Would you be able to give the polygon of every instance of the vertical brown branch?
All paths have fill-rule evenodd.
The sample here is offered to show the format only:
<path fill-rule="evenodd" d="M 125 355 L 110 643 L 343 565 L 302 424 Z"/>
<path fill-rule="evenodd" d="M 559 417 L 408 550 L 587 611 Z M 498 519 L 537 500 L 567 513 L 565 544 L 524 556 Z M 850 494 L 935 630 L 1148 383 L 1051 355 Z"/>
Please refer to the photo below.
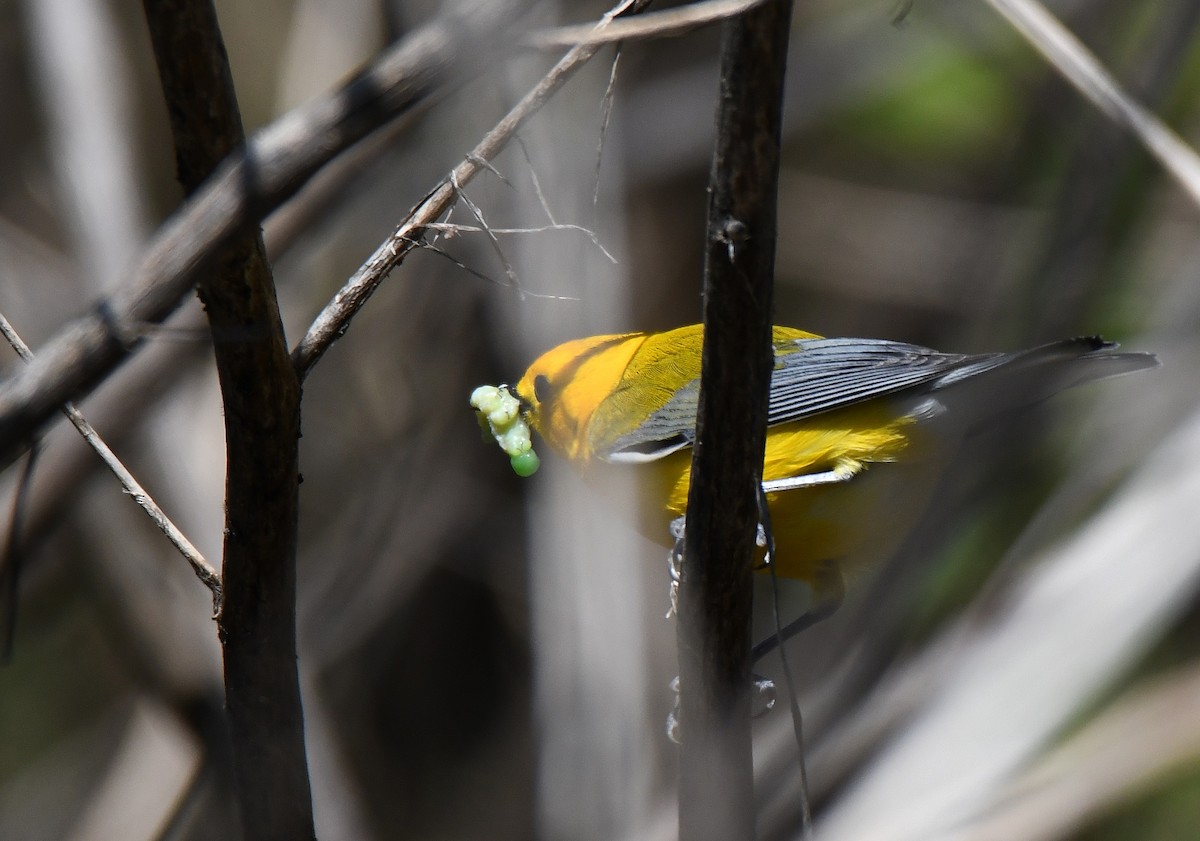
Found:
<path fill-rule="evenodd" d="M 232 239 L 198 287 L 210 321 L 223 402 L 227 445 L 226 520 L 223 567 L 224 597 L 218 623 L 224 655 L 226 700 L 243 831 L 246 840 L 315 838 L 296 659 L 295 591 L 300 385 L 290 361 L 261 236 L 254 232 Z M 190 194 L 245 138 L 215 10 L 209 0 L 147 0 L 144 4 L 174 135 L 179 179 Z"/>
<path fill-rule="evenodd" d="M 679 811 L 681 840 L 753 838 L 754 822 L 750 727 L 751 575 L 765 439 L 768 392 L 773 360 L 771 337 L 776 208 L 783 79 L 791 13 L 791 0 L 774 0 L 724 25 L 716 147 L 710 179 L 709 229 L 704 286 L 704 351 L 679 610 L 680 712 L 682 731 Z"/>

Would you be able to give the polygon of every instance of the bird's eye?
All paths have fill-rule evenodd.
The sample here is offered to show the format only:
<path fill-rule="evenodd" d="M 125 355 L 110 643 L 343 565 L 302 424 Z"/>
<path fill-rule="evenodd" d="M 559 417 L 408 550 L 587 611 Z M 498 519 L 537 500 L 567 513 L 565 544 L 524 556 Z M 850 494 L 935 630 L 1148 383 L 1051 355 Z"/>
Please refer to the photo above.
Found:
<path fill-rule="evenodd" d="M 552 387 L 549 378 L 544 375 L 537 375 L 534 380 L 534 393 L 536 398 L 539 402 L 543 402 L 550 398 Z"/>

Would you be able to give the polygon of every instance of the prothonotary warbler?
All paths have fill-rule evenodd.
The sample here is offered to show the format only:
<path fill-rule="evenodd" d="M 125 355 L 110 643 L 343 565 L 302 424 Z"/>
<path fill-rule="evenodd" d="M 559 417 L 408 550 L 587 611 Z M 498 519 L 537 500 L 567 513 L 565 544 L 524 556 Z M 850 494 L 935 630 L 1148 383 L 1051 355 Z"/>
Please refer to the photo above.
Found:
<path fill-rule="evenodd" d="M 940 472 L 966 432 L 1007 410 L 1034 403 L 1061 389 L 1100 378 L 1155 367 L 1159 363 L 1153 354 L 1117 352 L 1117 345 L 1095 337 L 1069 339 L 1018 352 L 963 355 L 882 339 L 826 338 L 792 328 L 774 328 L 775 364 L 770 389 L 763 478 L 776 548 L 776 573 L 812 584 L 820 599 L 839 601 L 843 573 L 892 552 L 925 505 Z M 664 332 L 603 335 L 566 342 L 542 354 L 515 386 L 480 386 L 470 400 L 522 476 L 537 470 L 529 428 L 583 473 L 616 468 L 638 471 L 644 482 L 642 531 L 657 542 L 670 542 L 669 523 L 685 514 L 699 389 L 702 324 Z"/>

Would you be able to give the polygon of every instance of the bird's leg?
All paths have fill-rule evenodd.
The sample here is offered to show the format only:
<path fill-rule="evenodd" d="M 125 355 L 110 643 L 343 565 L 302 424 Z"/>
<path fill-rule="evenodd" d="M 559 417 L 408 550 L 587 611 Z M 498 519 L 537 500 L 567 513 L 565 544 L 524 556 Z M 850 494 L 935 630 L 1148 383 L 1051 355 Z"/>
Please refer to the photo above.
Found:
<path fill-rule="evenodd" d="M 769 503 L 767 497 L 769 490 L 765 481 L 758 487 L 757 500 L 759 519 L 756 536 L 756 545 L 765 549 L 763 566 L 768 566 L 774 563 L 776 549 L 770 516 Z"/>
<path fill-rule="evenodd" d="M 803 836 L 807 839 L 811 837 L 811 812 L 802 717 L 795 687 L 795 682 L 785 652 L 781 646 L 780 657 L 783 675 L 786 685 L 796 747 L 799 770 L 799 789 Z M 784 630 L 781 626 L 776 565 L 774 561 L 776 548 L 771 524 L 767 489 L 760 483 L 757 493 L 762 544 L 765 548 L 765 559 L 771 579 L 772 589 L 772 607 L 776 631 L 774 638 L 780 645 L 784 638 Z M 770 711 L 774 706 L 776 695 L 774 681 L 755 676 L 754 684 L 757 697 L 766 700 L 759 715 Z M 751 650 L 751 667 L 762 657 L 756 651 L 761 645 Z M 834 568 L 839 585 L 842 579 Z"/>
<path fill-rule="evenodd" d="M 756 540 L 757 546 L 766 548 L 763 563 L 756 569 L 762 569 L 771 564 L 775 556 L 775 548 L 769 520 L 769 508 L 766 498 L 767 494 L 840 483 L 848 481 L 860 473 L 865 465 L 860 461 L 849 459 L 840 459 L 831 470 L 771 480 L 764 480 L 761 484 L 758 501 L 759 505 L 760 519 Z"/>
<path fill-rule="evenodd" d="M 778 593 L 774 561 L 776 548 L 771 521 L 767 491 L 764 485 L 760 483 L 756 498 L 758 508 L 759 520 L 756 537 L 756 544 L 764 549 L 764 557 L 762 565 L 768 568 L 771 576 L 773 607 L 777 630 L 779 626 L 779 616 Z M 773 681 L 757 674 L 752 674 L 756 698 L 762 702 L 759 708 L 754 714 L 755 718 L 764 715 L 774 707 L 776 696 L 776 688 Z M 758 662 L 752 653 L 751 666 Z"/>
<path fill-rule="evenodd" d="M 669 533 L 674 541 L 668 557 L 668 571 L 670 579 L 669 592 L 669 609 L 664 617 L 669 619 L 678 614 L 679 589 L 682 580 L 685 538 L 686 514 L 673 519 L 669 525 Z M 666 723 L 666 734 L 672 742 L 679 744 L 681 740 L 679 679 L 678 675 L 672 679 L 669 686 L 674 696 L 674 701 Z"/>
<path fill-rule="evenodd" d="M 679 586 L 682 580 L 682 567 L 684 552 L 685 516 L 678 516 L 669 525 L 669 532 L 674 541 L 668 557 L 668 568 L 670 580 L 669 591 L 669 609 L 664 618 L 670 619 L 677 614 Z"/>
<path fill-rule="evenodd" d="M 816 604 L 798 618 L 785 626 L 780 627 L 776 603 L 776 633 L 757 644 L 752 650 L 752 662 L 756 662 L 792 637 L 830 616 L 841 605 L 844 594 L 844 584 L 835 562 L 829 562 L 819 568 L 814 590 L 817 596 Z M 776 549 L 771 529 L 769 507 L 766 495 L 771 493 L 845 482 L 862 472 L 865 465 L 858 460 L 844 459 L 838 461 L 831 470 L 762 482 L 758 500 L 760 516 L 757 544 L 766 549 L 761 567 L 769 567 L 774 563 Z M 770 569 L 773 578 L 776 570 Z"/>
<path fill-rule="evenodd" d="M 814 473 L 763 481 L 762 486 L 763 493 L 773 493 L 848 481 L 862 471 L 864 467 L 862 462 L 850 459 L 841 459 L 831 470 Z"/>
<path fill-rule="evenodd" d="M 673 694 L 674 699 L 672 708 L 667 717 L 666 726 L 666 734 L 670 741 L 676 744 L 681 744 L 682 737 L 680 719 L 680 686 L 679 677 L 675 676 L 670 682 L 669 687 Z"/>
<path fill-rule="evenodd" d="M 829 562 L 821 566 L 818 579 L 815 584 L 816 603 L 803 614 L 754 646 L 751 655 L 753 663 L 757 662 L 780 646 L 784 642 L 832 615 L 841 606 L 844 596 L 844 582 L 835 562 Z"/>

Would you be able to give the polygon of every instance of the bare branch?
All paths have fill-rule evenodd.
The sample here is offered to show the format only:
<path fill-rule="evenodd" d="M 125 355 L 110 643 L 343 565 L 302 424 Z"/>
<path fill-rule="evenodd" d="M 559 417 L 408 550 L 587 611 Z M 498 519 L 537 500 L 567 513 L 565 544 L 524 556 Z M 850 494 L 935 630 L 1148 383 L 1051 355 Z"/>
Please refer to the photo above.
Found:
<path fill-rule="evenodd" d="M 324 165 L 381 125 L 409 111 L 499 52 L 523 4 L 480 1 L 461 13 L 442 16 L 398 43 L 367 69 L 337 89 L 285 115 L 251 139 L 245 149 L 228 156 L 205 183 L 157 233 L 129 282 L 83 317 L 65 326 L 38 354 L 34 362 L 0 384 L 0 466 L 8 463 L 65 401 L 84 395 L 140 345 L 142 323 L 159 323 L 176 308 L 222 247 L 244 232 L 253 230 L 264 216 L 296 193 Z"/>
<path fill-rule="evenodd" d="M 870 762 L 826 815 L 819 834 L 822 840 L 972 838 L 970 823 L 1020 803 L 1007 799 L 1006 785 L 1048 746 L 1054 743 L 1143 657 L 1192 606 L 1200 579 L 1200 532 L 1189 525 L 1200 502 L 1200 413 L 1192 412 L 1152 450 L 1139 458 L 1138 467 L 1086 524 L 1030 562 L 999 599 L 985 600 L 938 636 L 913 668 L 901 669 L 872 691 L 872 699 L 838 728 L 871 755 Z M 884 707 L 891 707 L 905 723 L 902 734 L 888 729 Z M 1152 559 L 1152 563 L 1130 564 L 1130 558 Z M 1100 640 L 1104 645 L 1080 645 L 1081 640 Z M 1026 838 L 1022 835 L 989 835 L 993 838 Z M 832 733 L 826 743 L 842 740 Z"/>
<path fill-rule="evenodd" d="M 761 4 L 765 0 L 704 0 L 668 10 L 652 12 L 614 22 L 603 29 L 587 25 L 561 27 L 534 34 L 529 40 L 530 44 L 541 49 L 563 48 L 581 45 L 600 45 L 627 40 L 646 39 L 678 36 L 697 28 L 737 16 Z"/>
<path fill-rule="evenodd" d="M 535 167 L 528 150 L 519 133 L 513 138 L 520 150 L 528 168 L 529 177 L 541 207 L 547 218 L 552 225 L 556 225 L 557 221 L 544 193 Z"/>
<path fill-rule="evenodd" d="M 400 264 L 422 239 L 429 224 L 435 222 L 452 207 L 459 193 L 516 134 L 519 130 L 571 76 L 598 52 L 601 44 L 574 47 L 489 131 L 475 148 L 411 211 L 405 219 L 322 309 L 292 353 L 293 362 L 302 380 L 326 351 L 349 328 L 349 323 L 394 267 Z M 622 0 L 597 23 L 595 29 L 600 30 L 612 26 L 615 15 L 639 13 L 650 0 Z"/>
<path fill-rule="evenodd" d="M 113 452 L 73 403 L 68 402 L 61 407 L 62 411 L 79 432 L 87 444 L 91 447 L 120 482 L 124 490 L 147 514 L 189 564 L 198 578 L 212 593 L 215 616 L 220 605 L 221 593 L 221 582 L 218 573 L 199 551 L 174 524 Z M 4 315 L 0 313 L 0 333 L 26 363 L 33 362 L 33 353 Z"/>
<path fill-rule="evenodd" d="M 598 206 L 601 182 L 601 172 L 603 160 L 603 154 L 615 99 L 615 90 L 621 54 L 619 43 L 611 64 L 608 83 L 602 99 L 601 118 L 601 125 L 597 140 L 592 201 L 593 213 Z"/>
<path fill-rule="evenodd" d="M 225 700 L 242 837 L 247 841 L 315 838 L 296 650 L 296 555 L 298 524 L 300 384 L 290 363 L 273 280 L 260 232 L 246 229 L 231 237 L 198 282 L 198 291 L 208 317 L 221 392 L 226 446 L 225 519 L 222 574 L 224 589 L 218 620 L 223 657 Z M 171 125 L 180 183 L 192 194 L 231 151 L 246 141 L 221 32 L 211 0 L 145 0 L 144 8 Z"/>
<path fill-rule="evenodd" d="M 499 228 L 491 227 L 487 229 L 493 235 L 508 235 L 537 234 L 555 231 L 569 231 L 582 233 L 590 240 L 607 260 L 614 264 L 618 262 L 614 255 L 604 246 L 595 232 L 584 226 L 567 223 L 556 223 L 542 226 L 516 228 Z M 426 230 L 444 232 L 448 234 L 467 233 L 479 233 L 484 232 L 483 228 L 476 226 L 445 223 L 432 223 L 426 226 Z"/>
<path fill-rule="evenodd" d="M 710 178 L 704 286 L 704 334 L 700 389 L 687 514 L 677 627 L 682 735 L 679 786 L 679 838 L 684 841 L 754 837 L 754 799 L 750 728 L 752 572 L 766 436 L 768 392 L 773 364 L 772 337 L 774 255 L 783 88 L 792 6 L 791 0 L 774 0 L 725 24 L 722 39 L 716 139 Z"/>
<path fill-rule="evenodd" d="M 1193 202 L 1200 204 L 1200 156 L 1175 133 L 1127 93 L 1087 48 L 1036 0 L 985 0 L 1044 56 L 1056 70 L 1111 119 L 1129 130 L 1190 196 Z"/>
<path fill-rule="evenodd" d="M 507 257 L 496 235 L 488 224 L 481 209 L 470 199 L 451 173 L 451 184 L 457 196 L 472 214 L 479 224 L 479 230 L 484 232 L 501 263 L 511 286 L 515 289 L 523 299 L 525 293 L 516 274 L 515 269 Z M 482 160 L 477 162 L 480 166 L 492 171 L 495 171 L 489 162 Z"/>

